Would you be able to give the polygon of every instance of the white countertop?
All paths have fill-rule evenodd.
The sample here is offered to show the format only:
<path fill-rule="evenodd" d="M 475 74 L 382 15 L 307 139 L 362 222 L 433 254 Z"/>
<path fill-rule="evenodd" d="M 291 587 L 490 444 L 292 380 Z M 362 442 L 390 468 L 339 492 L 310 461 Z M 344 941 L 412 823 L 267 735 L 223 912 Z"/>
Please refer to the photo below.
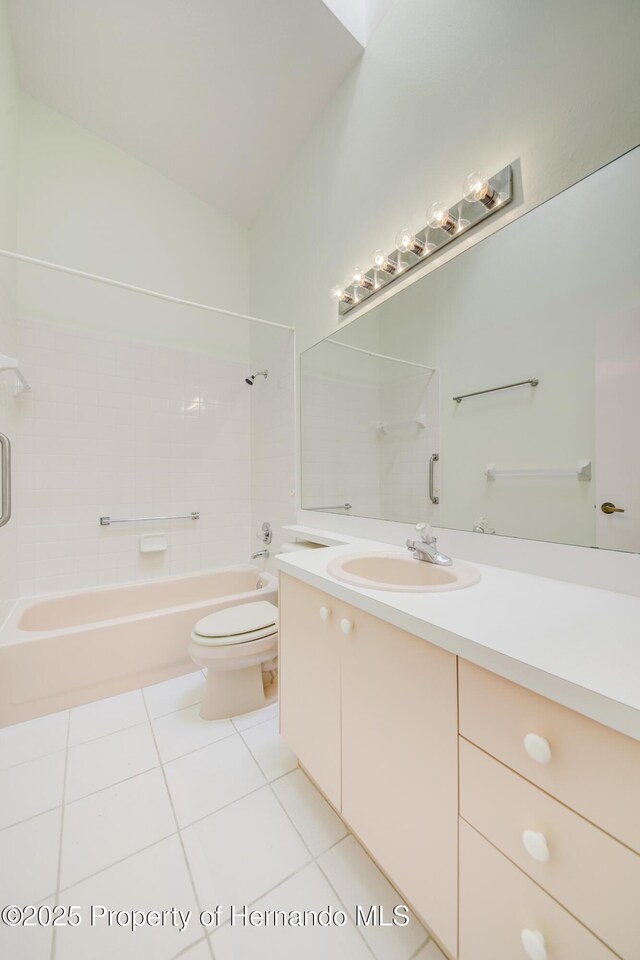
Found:
<path fill-rule="evenodd" d="M 278 569 L 451 652 L 628 735 L 640 740 L 640 598 L 481 564 L 473 564 L 481 573 L 480 583 L 464 589 L 438 593 L 407 593 L 361 589 L 338 581 L 326 572 L 327 563 L 336 556 L 367 550 L 397 550 L 400 545 L 360 539 L 299 526 L 286 528 L 297 536 L 313 540 L 315 534 L 338 545 L 319 549 L 277 555 Z"/>

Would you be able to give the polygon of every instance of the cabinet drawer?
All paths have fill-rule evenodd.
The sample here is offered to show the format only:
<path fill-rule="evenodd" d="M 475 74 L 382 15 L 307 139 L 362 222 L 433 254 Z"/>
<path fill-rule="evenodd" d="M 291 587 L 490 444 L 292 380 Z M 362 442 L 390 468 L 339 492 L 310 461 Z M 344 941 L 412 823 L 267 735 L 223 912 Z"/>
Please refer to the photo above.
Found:
<path fill-rule="evenodd" d="M 636 851 L 640 852 L 640 743 L 628 737 L 465 661 L 459 660 L 460 733 L 465 737 Z M 525 746 L 525 736 L 530 748 L 542 758 L 537 760 L 530 756 Z M 550 747 L 550 754 L 544 755 L 545 739 Z"/>
<path fill-rule="evenodd" d="M 615 955 L 585 928 L 464 821 L 460 821 L 460 936 L 459 960 L 527 960 L 528 955 L 523 945 L 523 932 L 544 937 L 539 956 L 551 960 L 615 960 Z"/>
<path fill-rule="evenodd" d="M 462 738 L 460 744 L 460 815 L 625 960 L 636 960 L 640 955 L 640 857 L 618 842 Z"/>

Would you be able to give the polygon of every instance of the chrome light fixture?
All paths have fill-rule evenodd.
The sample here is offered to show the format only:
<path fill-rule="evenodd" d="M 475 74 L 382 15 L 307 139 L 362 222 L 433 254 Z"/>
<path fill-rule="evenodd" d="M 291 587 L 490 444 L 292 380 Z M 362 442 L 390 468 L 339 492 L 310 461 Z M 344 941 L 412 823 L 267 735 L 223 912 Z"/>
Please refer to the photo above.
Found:
<path fill-rule="evenodd" d="M 381 248 L 373 251 L 368 271 L 354 270 L 346 287 L 337 286 L 331 289 L 331 297 L 338 305 L 340 317 L 344 315 L 410 270 L 437 254 L 441 249 L 509 203 L 513 199 L 512 167 L 508 165 L 488 179 L 481 172 L 473 172 L 465 180 L 463 186 L 463 197 L 457 203 L 449 205 L 441 201 L 431 204 L 426 215 L 427 224 L 422 230 L 414 231 L 408 226 L 399 231 L 395 238 L 395 249 L 388 254 Z"/>

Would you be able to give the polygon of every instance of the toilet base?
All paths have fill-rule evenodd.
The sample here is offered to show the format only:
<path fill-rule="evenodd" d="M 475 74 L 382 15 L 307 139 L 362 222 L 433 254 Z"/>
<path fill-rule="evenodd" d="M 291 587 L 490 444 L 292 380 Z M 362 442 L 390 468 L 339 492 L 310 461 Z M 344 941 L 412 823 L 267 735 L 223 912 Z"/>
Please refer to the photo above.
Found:
<path fill-rule="evenodd" d="M 277 685 L 275 697 L 272 692 L 273 684 L 265 691 L 261 663 L 237 670 L 221 671 L 207 669 L 205 687 L 199 715 L 205 720 L 217 720 L 255 711 L 273 702 L 277 697 Z"/>

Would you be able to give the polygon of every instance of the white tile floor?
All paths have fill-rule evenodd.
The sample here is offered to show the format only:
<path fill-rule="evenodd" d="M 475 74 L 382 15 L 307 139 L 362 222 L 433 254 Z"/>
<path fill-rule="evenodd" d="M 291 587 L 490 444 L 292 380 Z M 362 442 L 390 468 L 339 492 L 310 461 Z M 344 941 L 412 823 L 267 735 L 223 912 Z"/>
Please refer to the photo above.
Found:
<path fill-rule="evenodd" d="M 197 712 L 204 679 L 200 671 L 165 683 L 0 730 L 0 907 L 11 903 L 80 906 L 84 920 L 80 927 L 9 928 L 0 922 L 0 956 L 16 960 L 112 960 L 276 960 L 443 960 L 443 956 L 415 918 L 408 927 L 356 927 L 352 921 L 355 904 L 383 904 L 387 909 L 402 900 L 299 767 L 295 757 L 277 734 L 277 706 L 229 721 L 204 723 Z M 328 906 L 346 912 L 352 920 L 344 927 L 212 927 L 208 932 L 199 923 L 200 911 L 219 905 L 249 905 L 254 909 L 321 910 Z M 193 915 L 184 932 L 170 926 L 136 930 L 88 923 L 91 903 L 119 910 L 191 910 Z"/>

